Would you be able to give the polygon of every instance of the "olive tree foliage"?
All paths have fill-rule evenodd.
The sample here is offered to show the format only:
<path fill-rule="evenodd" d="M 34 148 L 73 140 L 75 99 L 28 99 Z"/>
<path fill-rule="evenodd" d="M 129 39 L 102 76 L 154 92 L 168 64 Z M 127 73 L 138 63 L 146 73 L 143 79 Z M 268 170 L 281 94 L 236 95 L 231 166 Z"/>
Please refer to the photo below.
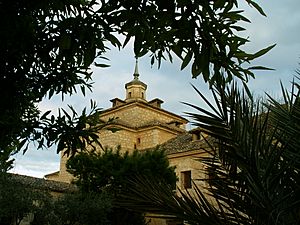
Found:
<path fill-rule="evenodd" d="M 202 74 L 204 81 L 211 84 L 225 80 L 229 82 L 235 77 L 245 81 L 254 76 L 252 69 L 269 69 L 260 66 L 251 67 L 246 64 L 254 59 L 264 54 L 271 49 L 274 45 L 261 50 L 253 54 L 243 51 L 242 48 L 249 40 L 238 35 L 239 32 L 245 30 L 242 26 L 240 22 L 251 22 L 243 14 L 243 10 L 238 10 L 238 0 L 212 0 L 206 1 L 198 0 L 194 1 L 186 0 L 173 0 L 161 1 L 157 0 L 147 1 L 137 1 L 109 1 L 105 8 L 109 12 L 108 17 L 112 24 L 116 24 L 120 25 L 120 32 L 126 36 L 125 44 L 129 41 L 131 37 L 135 37 L 134 44 L 134 51 L 137 56 L 141 56 L 149 52 L 151 53 L 151 61 L 152 65 L 157 59 L 160 66 L 161 59 L 169 59 L 172 61 L 174 54 L 182 60 L 181 69 L 185 68 L 189 64 L 191 64 L 191 74 L 195 78 Z M 265 15 L 261 7 L 251 0 L 245 0 L 249 5 L 254 7 L 263 15 Z"/>
<path fill-rule="evenodd" d="M 79 149 L 85 149 L 87 145 L 100 145 L 97 133 L 106 124 L 98 118 L 100 111 L 93 102 L 90 111 L 85 110 L 80 114 L 75 112 L 70 105 L 71 114 L 61 108 L 59 116 L 54 116 L 48 111 L 42 115 L 37 106 L 45 97 L 50 98 L 55 95 L 72 95 L 80 91 L 85 94 L 87 90 L 92 90 L 92 73 L 89 68 L 93 62 L 99 67 L 106 67 L 104 53 L 109 50 L 108 46 L 121 48 L 134 38 L 134 51 L 138 58 L 150 52 L 152 65 L 157 60 L 159 66 L 162 59 L 172 59 L 176 54 L 182 61 L 181 69 L 191 64 L 192 76 L 196 77 L 200 75 L 211 84 L 225 79 L 229 83 L 234 76 L 246 82 L 249 77 L 254 77 L 252 69 L 265 69 L 261 67 L 249 67 L 248 63 L 270 50 L 272 46 L 252 54 L 245 52 L 241 48 L 248 40 L 238 35 L 243 29 L 239 21 L 250 22 L 238 8 L 238 0 L 211 0 L 207 1 L 171 0 L 163 1 L 157 0 L 72 0 L 17 0 L 15 1 L 0 1 L 0 24 L 2 32 L 0 38 L 0 94 L 1 98 L 0 113 L 0 155 L 13 154 L 21 149 L 27 151 L 26 144 L 31 141 L 36 141 L 38 148 L 49 147 L 56 143 L 59 151 L 66 149 L 66 154 L 73 154 Z M 262 10 L 253 0 L 244 0 L 251 6 L 255 8 L 264 15 Z M 125 41 L 121 43 L 121 36 L 125 37 Z"/>
<path fill-rule="evenodd" d="M 77 92 L 79 87 L 84 95 L 86 90 L 91 88 L 91 73 L 88 68 L 95 58 L 106 50 L 104 41 L 110 42 L 115 39 L 110 38 L 111 28 L 95 15 L 92 8 L 93 2 L 76 0 L 56 1 L 49 0 L 43 1 L 32 0 L 28 1 L 19 0 L 15 1 L 0 1 L 0 24 L 2 31 L 0 39 L 1 44 L 0 51 L 0 94 L 1 98 L 0 115 L 0 155 L 6 155 L 18 151 L 22 148 L 27 151 L 25 144 L 29 141 L 38 141 L 38 148 L 49 147 L 54 144 L 58 144 L 58 151 L 66 148 L 68 153 L 84 147 L 92 142 L 97 142 L 97 137 L 94 133 L 104 124 L 98 119 L 99 111 L 93 102 L 89 113 L 85 109 L 80 116 L 72 109 L 71 115 L 62 109 L 57 117 L 50 115 L 50 110 L 42 115 L 36 105 L 46 96 L 50 98 L 54 95 L 71 95 Z"/>

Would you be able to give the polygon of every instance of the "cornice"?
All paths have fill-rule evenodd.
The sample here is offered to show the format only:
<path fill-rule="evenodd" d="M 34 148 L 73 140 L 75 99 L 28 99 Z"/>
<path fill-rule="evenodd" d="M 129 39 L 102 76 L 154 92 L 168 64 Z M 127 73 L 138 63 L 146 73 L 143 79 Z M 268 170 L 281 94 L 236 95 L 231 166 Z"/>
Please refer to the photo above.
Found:
<path fill-rule="evenodd" d="M 189 121 L 183 117 L 176 114 L 168 111 L 164 109 L 156 107 L 140 101 L 132 101 L 119 106 L 108 108 L 110 109 L 103 110 L 101 115 L 104 116 L 108 115 L 107 114 L 122 110 L 123 109 L 136 106 L 149 109 L 153 111 L 154 111 L 170 116 L 174 118 L 179 119 L 184 123 L 188 123 Z"/>

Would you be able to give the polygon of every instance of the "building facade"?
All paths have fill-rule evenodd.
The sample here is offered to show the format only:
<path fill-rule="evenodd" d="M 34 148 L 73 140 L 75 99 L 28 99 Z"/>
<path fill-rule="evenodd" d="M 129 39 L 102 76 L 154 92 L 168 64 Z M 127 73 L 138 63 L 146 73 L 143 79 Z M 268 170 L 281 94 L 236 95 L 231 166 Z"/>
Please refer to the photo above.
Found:
<path fill-rule="evenodd" d="M 100 141 L 103 147 L 115 148 L 120 146 L 122 151 L 144 150 L 154 148 L 158 146 L 166 152 L 171 166 L 175 166 L 178 179 L 178 187 L 183 188 L 192 188 L 192 180 L 196 180 L 203 175 L 203 165 L 196 159 L 204 155 L 206 151 L 201 151 L 204 145 L 204 141 L 200 137 L 200 131 L 196 129 L 188 132 L 186 129 L 187 119 L 168 111 L 164 110 L 161 106 L 163 101 L 157 98 L 149 101 L 146 98 L 147 85 L 139 79 L 138 65 L 136 64 L 132 81 L 125 84 L 125 88 L 126 96 L 124 100 L 117 98 L 110 100 L 112 104 L 111 108 L 104 110 L 101 114 L 101 119 L 107 121 L 114 118 L 113 123 L 114 127 L 120 128 L 116 133 L 109 130 L 104 129 L 99 133 Z M 45 176 L 46 179 L 60 181 L 69 183 L 73 178 L 66 170 L 66 165 L 67 157 L 63 156 L 61 158 L 59 171 Z"/>

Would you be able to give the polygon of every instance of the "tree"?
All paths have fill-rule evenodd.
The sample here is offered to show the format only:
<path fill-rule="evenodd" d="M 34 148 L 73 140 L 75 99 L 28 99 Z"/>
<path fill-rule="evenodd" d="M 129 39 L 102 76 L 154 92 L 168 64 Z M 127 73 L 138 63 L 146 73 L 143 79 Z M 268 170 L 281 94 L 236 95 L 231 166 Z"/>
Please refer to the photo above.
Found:
<path fill-rule="evenodd" d="M 28 1 L 18 0 L 13 2 L 5 1 L 1 2 L 0 13 L 0 25 L 3 31 L 1 36 L 0 59 L 0 92 L 1 96 L 0 117 L 0 154 L 6 156 L 19 150 L 29 141 L 38 141 L 38 147 L 49 147 L 54 143 L 58 144 L 58 152 L 64 148 L 68 150 L 82 147 L 87 142 L 97 142 L 90 129 L 84 129 L 93 124 L 89 124 L 90 119 L 85 111 L 79 116 L 73 110 L 73 116 L 68 115 L 64 110 L 58 117 L 50 116 L 48 111 L 42 116 L 36 105 L 46 96 L 50 98 L 55 94 L 63 95 L 76 93 L 76 88 L 80 87 L 83 94 L 86 88 L 90 89 L 91 74 L 88 69 L 96 56 L 106 50 L 102 42 L 105 40 L 110 41 L 105 36 L 110 34 L 111 30 L 108 25 L 104 31 L 96 19 L 92 9 L 93 3 L 88 1 L 72 0 L 58 1 L 54 0 L 38 1 L 34 0 Z M 98 114 L 93 104 L 91 112 Z M 101 125 L 99 119 L 96 124 Z"/>
<path fill-rule="evenodd" d="M 45 225 L 49 224 L 54 225 L 101 225 L 108 224 L 108 212 L 110 212 L 112 207 L 111 195 L 105 192 L 101 193 L 96 193 L 92 192 L 88 193 L 84 193 L 77 191 L 61 193 L 59 197 L 55 196 L 51 196 L 49 192 L 44 191 L 31 182 L 25 183 L 21 181 L 19 176 L 6 173 L 0 173 L 0 225 L 19 225 L 27 217 L 34 220 L 28 222 L 33 225 Z"/>
<path fill-rule="evenodd" d="M 44 225 L 48 224 L 55 225 L 101 225 L 109 224 L 108 218 L 108 214 L 111 210 L 112 206 L 110 196 L 106 193 L 88 193 L 76 192 L 74 193 L 65 193 L 57 199 L 51 198 L 48 202 L 43 204 L 39 209 L 34 212 L 34 219 L 31 223 L 31 225 Z"/>
<path fill-rule="evenodd" d="M 35 181 L 23 182 L 20 175 L 16 175 L 0 172 L 0 225 L 17 225 L 22 223 L 27 216 L 31 221 L 28 222 L 33 225 L 45 225 L 49 224 L 54 225 L 103 225 L 108 224 L 108 214 L 111 210 L 112 206 L 112 202 L 110 194 L 105 192 L 100 193 L 91 192 L 87 193 L 71 190 L 73 191 L 68 190 L 59 196 L 53 196 L 47 191 L 36 185 Z"/>
<path fill-rule="evenodd" d="M 34 190 L 28 186 L 26 186 L 23 184 L 13 175 L 1 172 L 0 173 L 0 224 L 6 225 L 10 225 L 14 224 L 18 225 L 24 218 L 30 214 L 33 214 L 39 207 L 45 201 L 49 198 L 48 194 L 47 194 L 40 190 Z"/>
<path fill-rule="evenodd" d="M 159 182 L 164 182 L 175 188 L 177 178 L 174 171 L 174 167 L 170 167 L 167 159 L 163 152 L 158 150 L 141 152 L 137 150 L 130 154 L 127 152 L 121 155 L 120 150 L 115 151 L 107 149 L 102 153 L 97 152 L 81 153 L 78 154 L 68 160 L 67 165 L 68 171 L 75 176 L 75 182 L 82 191 L 84 193 L 101 193 L 103 192 L 111 194 L 113 198 L 113 207 L 109 217 L 111 224 L 145 224 L 143 214 L 129 211 L 121 207 L 117 207 L 116 204 L 118 202 L 120 193 L 124 192 L 129 188 L 128 181 L 133 177 L 139 174 L 149 177 L 156 177 Z"/>
<path fill-rule="evenodd" d="M 97 107 L 93 104 L 90 115 L 85 109 L 80 116 L 71 107 L 72 115 L 68 114 L 65 110 L 60 110 L 60 115 L 56 117 L 47 112 L 42 115 L 36 106 L 44 97 L 58 95 L 75 94 L 79 88 L 84 95 L 87 89 L 92 89 L 91 83 L 92 75 L 89 68 L 94 61 L 97 66 L 105 67 L 103 53 L 107 51 L 111 45 L 120 48 L 126 45 L 130 39 L 134 38 L 134 51 L 139 58 L 150 51 L 152 65 L 157 59 L 160 66 L 162 59 L 170 58 L 171 62 L 174 54 L 182 60 L 181 68 L 186 67 L 192 61 L 192 73 L 194 78 L 201 74 L 206 82 L 211 84 L 225 80 L 229 83 L 234 76 L 245 81 L 253 75 L 252 69 L 263 69 L 263 67 L 246 67 L 248 63 L 270 50 L 272 46 L 252 54 L 245 52 L 241 48 L 248 40 L 237 35 L 243 28 L 237 23 L 241 21 L 250 22 L 235 8 L 239 5 L 237 0 L 199 1 L 184 1 L 130 0 L 123 1 L 115 0 L 104 1 L 88 0 L 47 0 L 43 1 L 33 0 L 28 1 L 18 0 L 12 2 L 2 0 L 0 10 L 0 25 L 2 29 L 0 52 L 0 95 L 2 99 L 0 109 L 0 154 L 6 156 L 21 150 L 27 151 L 26 144 L 30 141 L 38 141 L 38 148 L 49 147 L 56 143 L 59 151 L 65 149 L 67 154 L 74 154 L 79 149 L 83 149 L 88 145 L 99 144 L 97 133 L 99 129 L 103 129 L 103 121 L 99 120 Z M 244 0 L 248 3 L 264 15 L 262 10 L 253 0 Z M 117 34 L 125 36 L 125 42 L 121 43 Z M 226 77 L 222 71 L 226 71 Z"/>
<path fill-rule="evenodd" d="M 123 199 L 120 204 L 134 210 L 144 210 L 160 214 L 175 216 L 191 224 L 299 224 L 300 200 L 299 175 L 300 167 L 299 138 L 297 138 L 300 131 L 299 126 L 300 111 L 299 102 L 300 87 L 297 82 L 293 82 L 292 92 L 288 93 L 282 86 L 284 101 L 278 102 L 269 96 L 268 102 L 257 102 L 245 92 L 240 90 L 234 84 L 230 87 L 217 87 L 213 88 L 214 105 L 200 92 L 196 89 L 199 95 L 209 107 L 211 111 L 192 105 L 199 113 L 189 113 L 197 125 L 215 139 L 207 150 L 211 156 L 202 158 L 202 162 L 207 166 L 207 172 L 208 194 L 211 198 L 207 197 L 202 189 L 195 187 L 196 198 L 188 193 L 182 192 L 181 197 L 174 195 L 167 185 L 156 184 L 154 180 L 140 178 L 132 180 L 129 190 L 123 195 Z M 141 188 L 145 192 L 140 192 Z"/>

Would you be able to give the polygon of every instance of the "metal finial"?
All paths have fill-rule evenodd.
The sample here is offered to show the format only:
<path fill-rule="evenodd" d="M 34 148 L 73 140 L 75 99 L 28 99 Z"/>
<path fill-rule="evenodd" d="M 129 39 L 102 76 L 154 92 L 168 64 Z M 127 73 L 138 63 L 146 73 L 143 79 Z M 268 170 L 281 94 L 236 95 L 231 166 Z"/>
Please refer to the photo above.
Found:
<path fill-rule="evenodd" d="M 134 73 L 134 79 L 138 79 L 139 75 L 138 68 L 138 57 L 134 57 L 136 58 L 136 61 Z"/>

